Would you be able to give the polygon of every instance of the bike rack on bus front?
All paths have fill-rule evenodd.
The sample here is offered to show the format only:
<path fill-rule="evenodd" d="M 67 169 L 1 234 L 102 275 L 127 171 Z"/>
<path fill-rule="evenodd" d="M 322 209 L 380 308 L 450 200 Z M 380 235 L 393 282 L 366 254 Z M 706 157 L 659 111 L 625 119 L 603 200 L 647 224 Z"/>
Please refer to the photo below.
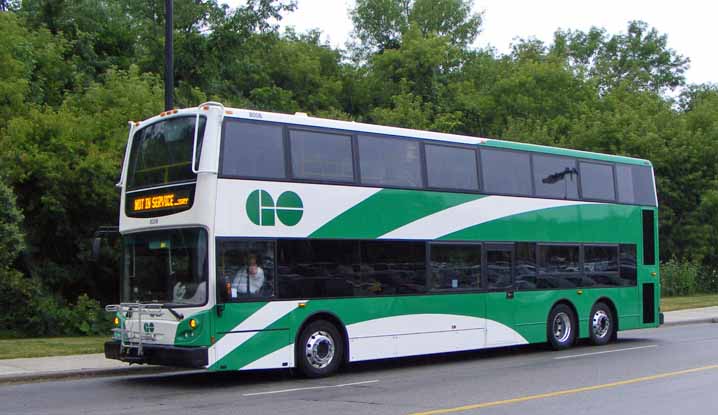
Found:
<path fill-rule="evenodd" d="M 143 326 L 143 317 L 155 318 L 162 316 L 162 304 L 124 303 L 105 306 L 105 311 L 119 313 L 125 317 L 124 322 L 119 327 L 112 329 L 113 333 L 119 333 L 121 345 L 120 353 L 128 354 L 132 349 L 136 349 L 138 358 L 143 356 L 143 342 L 149 340 L 156 340 L 156 334 Z M 132 329 L 133 324 L 128 324 L 128 322 L 135 323 L 131 320 L 134 314 L 137 316 L 136 324 L 137 330 Z"/>

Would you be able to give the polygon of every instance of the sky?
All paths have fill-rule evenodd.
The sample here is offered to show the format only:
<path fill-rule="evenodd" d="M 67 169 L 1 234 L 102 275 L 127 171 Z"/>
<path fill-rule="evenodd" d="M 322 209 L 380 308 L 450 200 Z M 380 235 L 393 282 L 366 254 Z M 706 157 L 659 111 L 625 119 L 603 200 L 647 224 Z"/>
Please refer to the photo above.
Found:
<path fill-rule="evenodd" d="M 688 83 L 718 83 L 718 2 L 710 0 L 604 0 L 600 1 L 568 0 L 523 1 L 513 0 L 474 0 L 474 11 L 483 13 L 484 19 L 481 32 L 474 46 L 479 47 L 491 46 L 501 53 L 509 52 L 512 41 L 519 38 L 535 38 L 550 44 L 554 32 L 559 28 L 585 31 L 594 26 L 605 28 L 611 34 L 625 31 L 630 20 L 642 20 L 668 36 L 668 46 L 691 60 L 686 76 Z M 292 26 L 299 32 L 316 28 L 323 32 L 323 39 L 335 47 L 343 48 L 350 35 L 353 26 L 348 12 L 354 5 L 354 0 L 298 0 L 298 7 L 294 12 L 287 14 L 281 22 L 282 27 Z M 242 4 L 244 0 L 224 0 L 231 6 Z"/>

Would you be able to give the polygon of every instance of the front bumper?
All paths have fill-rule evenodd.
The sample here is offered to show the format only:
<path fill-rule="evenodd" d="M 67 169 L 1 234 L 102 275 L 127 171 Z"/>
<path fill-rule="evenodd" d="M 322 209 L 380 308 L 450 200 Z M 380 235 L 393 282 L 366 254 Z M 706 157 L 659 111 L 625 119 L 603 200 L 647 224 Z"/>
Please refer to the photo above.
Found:
<path fill-rule="evenodd" d="M 180 347 L 165 345 L 143 344 L 143 356 L 137 356 L 137 349 L 132 348 L 123 350 L 119 341 L 107 341 L 104 346 L 105 357 L 109 359 L 113 359 L 131 363 L 159 365 L 168 366 L 192 368 L 203 368 L 207 366 L 208 362 L 208 347 Z"/>

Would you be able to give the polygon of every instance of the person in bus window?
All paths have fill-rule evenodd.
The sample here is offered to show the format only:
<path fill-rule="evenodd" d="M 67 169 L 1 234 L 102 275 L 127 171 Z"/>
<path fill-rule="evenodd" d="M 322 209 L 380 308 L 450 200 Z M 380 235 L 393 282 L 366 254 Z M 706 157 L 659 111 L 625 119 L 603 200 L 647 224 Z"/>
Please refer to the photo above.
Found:
<path fill-rule="evenodd" d="M 247 258 L 247 265 L 238 271 L 232 283 L 232 290 L 236 290 L 237 294 L 260 295 L 265 282 L 265 278 L 263 269 L 257 265 L 257 256 L 251 253 Z"/>

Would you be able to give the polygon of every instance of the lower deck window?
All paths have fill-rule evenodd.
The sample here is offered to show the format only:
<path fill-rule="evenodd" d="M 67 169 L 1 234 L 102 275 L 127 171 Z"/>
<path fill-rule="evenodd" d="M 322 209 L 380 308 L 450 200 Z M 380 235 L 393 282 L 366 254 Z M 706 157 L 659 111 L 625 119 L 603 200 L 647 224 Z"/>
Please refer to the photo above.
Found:
<path fill-rule="evenodd" d="M 495 244 L 471 243 L 431 243 L 408 241 L 378 241 L 295 239 L 273 241 L 220 238 L 217 242 L 217 288 L 219 302 L 227 302 L 273 298 L 295 299 L 386 296 L 443 292 L 472 291 L 483 289 L 549 290 L 578 288 L 635 286 L 637 282 L 636 261 L 636 245 L 544 244 L 525 242 Z"/>
<path fill-rule="evenodd" d="M 279 240 L 278 245 L 278 294 L 280 298 L 315 298 L 411 294 L 425 291 L 426 283 L 424 257 L 424 244 L 419 242 L 349 241 L 335 240 Z"/>
<path fill-rule="evenodd" d="M 237 301 L 243 299 L 272 297 L 274 293 L 274 253 L 275 241 L 219 240 L 217 246 L 217 282 L 218 298 L 225 302 Z"/>
<path fill-rule="evenodd" d="M 477 244 L 432 244 L 430 256 L 430 269 L 431 289 L 439 290 L 466 289 L 478 289 L 481 285 L 481 245 Z"/>

